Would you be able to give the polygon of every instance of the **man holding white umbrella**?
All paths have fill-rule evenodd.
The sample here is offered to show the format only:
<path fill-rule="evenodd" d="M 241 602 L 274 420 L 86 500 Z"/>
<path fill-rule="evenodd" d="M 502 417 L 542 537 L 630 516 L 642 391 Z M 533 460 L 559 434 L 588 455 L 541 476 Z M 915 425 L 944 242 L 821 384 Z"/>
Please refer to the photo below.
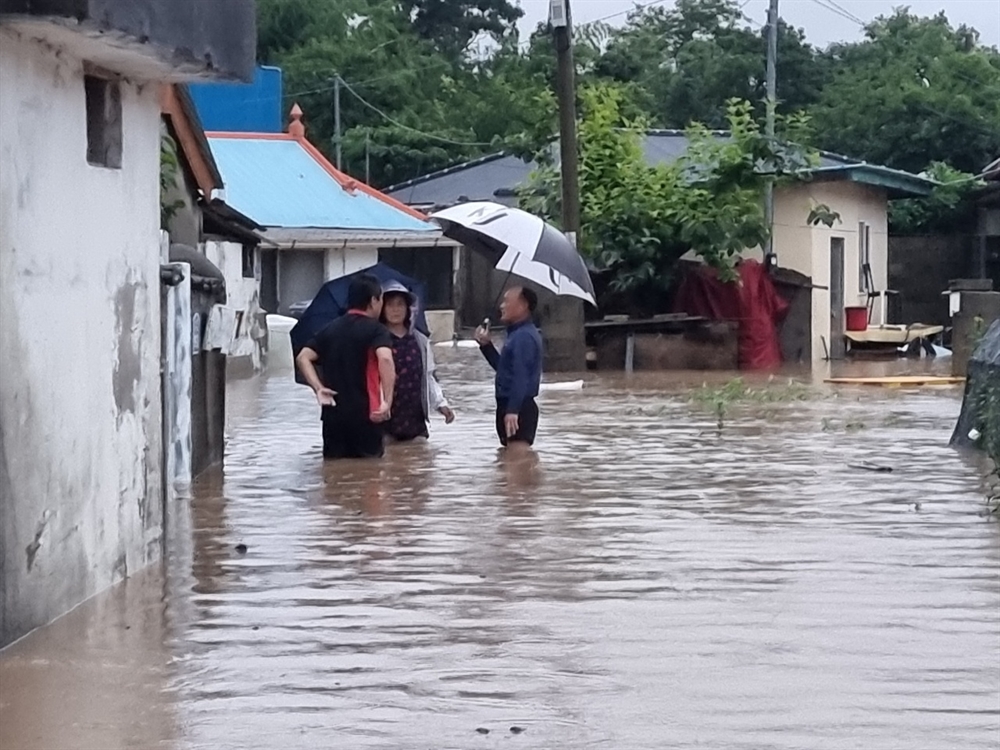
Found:
<path fill-rule="evenodd" d="M 596 305 L 594 290 L 587 266 L 569 238 L 558 229 L 540 218 L 519 209 L 491 202 L 468 202 L 430 214 L 440 224 L 445 235 L 494 259 L 496 269 L 525 279 L 560 296 L 572 296 Z M 487 359 L 496 371 L 497 421 L 498 434 L 504 445 L 532 445 L 537 427 L 538 411 L 534 400 L 539 391 L 543 356 L 542 337 L 532 320 L 538 298 L 532 289 L 515 287 L 506 292 L 501 306 L 502 320 L 508 327 L 507 340 L 502 352 L 498 352 L 490 340 L 486 325 L 477 331 L 476 337 Z"/>
<path fill-rule="evenodd" d="M 501 320 L 507 327 L 506 341 L 501 352 L 497 351 L 485 326 L 476 330 L 476 338 L 486 359 L 496 372 L 495 390 L 496 398 L 496 423 L 498 436 L 502 445 L 511 448 L 526 448 L 534 444 L 539 418 L 539 410 L 535 400 L 539 393 L 542 370 L 543 346 L 541 334 L 533 321 L 538 299 L 533 290 L 520 286 L 507 289 L 501 304 Z"/>

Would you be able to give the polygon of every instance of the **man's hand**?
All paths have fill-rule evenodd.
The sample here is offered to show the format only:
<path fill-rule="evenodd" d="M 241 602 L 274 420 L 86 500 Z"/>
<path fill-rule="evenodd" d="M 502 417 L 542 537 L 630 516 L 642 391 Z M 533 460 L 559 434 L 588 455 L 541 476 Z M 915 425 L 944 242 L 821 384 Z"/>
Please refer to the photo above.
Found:
<path fill-rule="evenodd" d="M 449 407 L 445 406 L 438 409 L 439 413 L 443 415 L 445 419 L 446 424 L 450 424 L 454 422 L 455 418 L 454 413 Z"/>
<path fill-rule="evenodd" d="M 475 341 L 482 347 L 487 346 L 492 343 L 488 328 L 482 326 L 476 329 L 474 336 Z"/>
<path fill-rule="evenodd" d="M 315 391 L 316 397 L 318 402 L 321 407 L 331 407 L 336 405 L 335 397 L 337 393 L 331 389 L 325 387 L 321 387 Z"/>
<path fill-rule="evenodd" d="M 380 424 L 387 422 L 391 417 L 391 404 L 383 399 L 379 409 L 371 413 L 370 418 L 373 423 Z"/>
<path fill-rule="evenodd" d="M 507 414 L 504 419 L 505 431 L 508 439 L 512 438 L 517 434 L 519 427 L 519 418 L 518 414 Z"/>

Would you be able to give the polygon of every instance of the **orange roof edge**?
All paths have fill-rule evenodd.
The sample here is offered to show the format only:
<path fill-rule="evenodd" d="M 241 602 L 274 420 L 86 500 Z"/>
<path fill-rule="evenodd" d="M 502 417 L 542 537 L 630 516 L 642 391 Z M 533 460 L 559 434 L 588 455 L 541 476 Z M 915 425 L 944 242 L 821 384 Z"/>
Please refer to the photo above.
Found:
<path fill-rule="evenodd" d="M 189 166 L 198 188 L 207 198 L 211 197 L 213 189 L 223 188 L 216 166 L 208 163 L 199 149 L 198 131 L 202 132 L 200 125 L 191 121 L 180 100 L 175 84 L 162 84 L 159 91 L 161 113 L 168 116 L 177 138 L 177 145 L 183 158 Z"/>
<path fill-rule="evenodd" d="M 216 131 L 206 131 L 206 137 L 221 139 L 237 139 L 260 140 L 296 140 L 294 137 L 286 133 L 266 133 L 244 132 Z"/>
<path fill-rule="evenodd" d="M 352 184 L 366 194 L 391 206 L 413 217 L 426 222 L 430 221 L 427 216 L 361 181 L 353 178 L 337 169 L 329 161 L 318 149 L 305 138 L 296 139 L 300 144 L 324 169 L 332 177 L 345 189 Z"/>

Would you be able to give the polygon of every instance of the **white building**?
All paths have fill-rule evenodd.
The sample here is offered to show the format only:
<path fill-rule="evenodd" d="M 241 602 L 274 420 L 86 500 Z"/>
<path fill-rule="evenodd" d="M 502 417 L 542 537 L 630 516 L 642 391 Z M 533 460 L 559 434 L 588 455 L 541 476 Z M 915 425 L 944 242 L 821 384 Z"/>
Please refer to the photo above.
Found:
<path fill-rule="evenodd" d="M 164 512 L 160 286 L 160 81 L 207 76 L 243 77 L 252 75 L 255 44 L 253 1 L 229 0 L 201 5 L 190 17 L 178 16 L 168 0 L 53 2 L 3 1 L 0 10 L 0 542 L 0 646 L 15 640 L 161 556 Z"/>
<path fill-rule="evenodd" d="M 429 299 L 423 301 L 432 335 L 437 341 L 450 338 L 454 329 L 453 289 L 459 244 L 443 236 L 439 227 L 422 214 L 337 170 L 306 138 L 300 110 L 295 107 L 287 133 L 209 132 L 207 137 L 225 183 L 226 203 L 264 227 L 260 235 L 275 248 L 261 251 L 261 304 L 267 311 L 285 314 L 311 301 L 326 281 L 347 275 L 383 262 L 424 284 Z"/>

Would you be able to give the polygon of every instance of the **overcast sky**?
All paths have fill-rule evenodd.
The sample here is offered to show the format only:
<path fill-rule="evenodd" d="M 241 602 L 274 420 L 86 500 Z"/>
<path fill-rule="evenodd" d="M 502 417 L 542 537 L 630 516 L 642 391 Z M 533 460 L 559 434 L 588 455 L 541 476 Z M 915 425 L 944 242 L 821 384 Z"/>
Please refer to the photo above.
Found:
<path fill-rule="evenodd" d="M 809 42 L 822 48 L 833 42 L 858 40 L 863 34 L 857 22 L 844 17 L 850 15 L 867 22 L 878 16 L 892 13 L 894 7 L 907 6 L 915 13 L 922 16 L 934 15 L 943 10 L 953 25 L 965 24 L 978 29 L 984 44 L 1000 47 L 1000 0 L 780 0 L 779 9 L 780 16 L 793 26 L 804 28 Z M 571 0 L 574 24 L 603 19 L 614 25 L 621 25 L 626 20 L 627 12 L 637 4 L 634 0 Z M 530 33 L 539 22 L 547 19 L 549 0 L 518 0 L 526 14 L 521 23 L 522 36 Z M 766 19 L 768 0 L 747 0 L 743 11 L 748 17 L 763 24 Z M 675 0 L 663 0 L 652 4 L 672 6 Z M 822 6 L 839 6 L 845 13 Z M 638 0 L 639 4 L 646 5 L 650 0 Z"/>

